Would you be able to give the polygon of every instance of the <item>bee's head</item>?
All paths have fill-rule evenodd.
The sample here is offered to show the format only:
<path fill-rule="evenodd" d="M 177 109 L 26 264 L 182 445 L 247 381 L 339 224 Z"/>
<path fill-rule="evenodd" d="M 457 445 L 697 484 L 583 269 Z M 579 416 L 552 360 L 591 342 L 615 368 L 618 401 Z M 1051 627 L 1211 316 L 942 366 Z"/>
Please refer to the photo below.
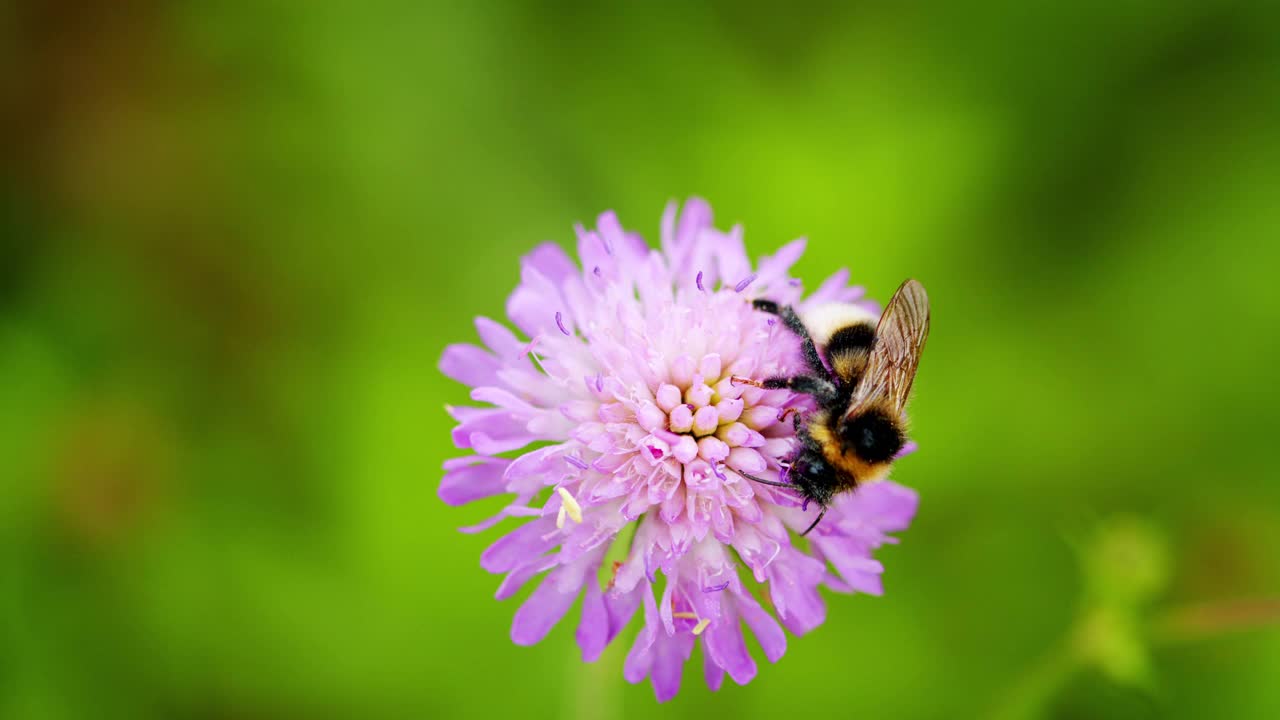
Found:
<path fill-rule="evenodd" d="M 816 501 L 825 506 L 830 500 L 837 486 L 836 470 L 817 452 L 805 452 L 792 464 L 789 474 L 789 481 L 796 486 L 807 499 Z"/>
<path fill-rule="evenodd" d="M 890 461 L 903 447 L 905 440 L 900 421 L 881 410 L 873 409 L 844 420 L 839 427 L 839 433 L 844 447 L 852 451 L 863 461 L 869 463 L 881 463 Z"/>

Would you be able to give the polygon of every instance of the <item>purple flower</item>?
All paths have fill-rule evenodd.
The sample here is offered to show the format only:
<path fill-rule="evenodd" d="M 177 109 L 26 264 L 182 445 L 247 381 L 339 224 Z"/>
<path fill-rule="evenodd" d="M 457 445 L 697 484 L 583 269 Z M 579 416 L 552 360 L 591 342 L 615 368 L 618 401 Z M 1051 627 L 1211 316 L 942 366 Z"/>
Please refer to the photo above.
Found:
<path fill-rule="evenodd" d="M 643 624 L 627 656 L 623 675 L 632 683 L 649 677 L 660 702 L 675 696 L 693 646 L 702 643 L 706 681 L 717 690 L 725 674 L 744 685 L 757 674 L 741 630 L 744 622 L 772 663 L 785 654 L 785 628 L 800 635 L 822 624 L 827 610 L 817 588 L 880 594 L 882 566 L 871 553 L 910 523 L 917 504 L 916 492 L 885 480 L 839 496 L 803 548 L 792 541 L 817 515 L 787 490 L 746 481 L 734 469 L 777 481 L 796 442 L 786 409 L 807 409 L 809 400 L 788 392 L 733 384 L 731 376 L 761 377 L 792 373 L 803 367 L 797 339 L 771 317 L 753 310 L 748 300 L 763 296 L 780 303 L 867 302 L 842 269 L 806 298 L 788 271 L 804 250 L 804 240 L 795 240 L 752 267 L 738 226 L 726 233 L 715 230 L 709 205 L 693 198 L 678 215 L 674 202 L 664 213 L 660 252 L 621 227 L 613 212 L 601 214 L 596 231 L 578 228 L 578 264 L 554 244 L 542 244 L 522 260 L 521 282 L 507 301 L 507 315 L 527 341 L 496 321 L 478 317 L 476 327 L 485 347 L 453 344 L 441 358 L 441 372 L 473 388 L 470 398 L 483 406 L 451 407 L 456 445 L 474 454 L 447 461 L 439 497 L 453 506 L 501 493 L 516 496 L 497 516 L 463 531 L 476 533 L 511 517 L 523 523 L 493 543 L 481 556 L 482 568 L 505 575 L 496 593 L 503 600 L 541 574 L 539 585 L 516 612 L 510 636 L 519 645 L 539 642 L 581 596 L 582 608 L 576 636 L 585 661 L 594 661 L 639 610 Z M 634 533 L 604 589 L 596 578 L 608 551 L 623 532 Z M 513 458 L 500 457 L 534 443 L 540 445 Z M 755 582 L 743 581 L 741 562 Z"/>

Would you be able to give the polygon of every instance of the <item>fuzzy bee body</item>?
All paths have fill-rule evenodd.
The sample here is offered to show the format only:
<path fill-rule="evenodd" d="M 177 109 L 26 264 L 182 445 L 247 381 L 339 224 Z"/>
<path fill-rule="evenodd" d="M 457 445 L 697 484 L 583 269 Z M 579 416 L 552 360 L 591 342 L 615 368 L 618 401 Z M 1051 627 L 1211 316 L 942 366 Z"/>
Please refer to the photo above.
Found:
<path fill-rule="evenodd" d="M 813 529 L 834 497 L 861 484 L 883 478 L 906 441 L 904 409 L 929 329 L 929 301 L 922 285 L 910 278 L 900 286 L 878 320 L 868 310 L 851 304 L 832 304 L 815 307 L 801 317 L 790 307 L 763 300 L 754 301 L 756 309 L 776 315 L 800 338 L 809 373 L 748 382 L 767 388 L 785 388 L 814 397 L 818 408 L 795 418 L 800 447 L 791 459 L 786 483 L 775 483 L 748 475 L 754 481 L 794 488 L 808 501 L 817 503 L 823 511 L 805 533 Z"/>
<path fill-rule="evenodd" d="M 845 384 L 852 385 L 863 372 L 875 339 L 876 316 L 864 307 L 850 303 L 826 303 L 807 311 L 801 319 L 816 346 L 820 348 L 828 366 Z"/>

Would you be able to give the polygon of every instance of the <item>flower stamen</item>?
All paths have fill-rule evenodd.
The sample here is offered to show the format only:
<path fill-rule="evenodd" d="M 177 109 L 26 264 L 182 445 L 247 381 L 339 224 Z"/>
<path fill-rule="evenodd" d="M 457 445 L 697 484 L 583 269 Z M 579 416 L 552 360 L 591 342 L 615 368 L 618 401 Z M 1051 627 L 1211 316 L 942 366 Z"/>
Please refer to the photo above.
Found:
<path fill-rule="evenodd" d="M 702 634 L 702 633 L 709 625 L 711 621 L 707 618 L 702 618 L 692 630 L 693 635 L 698 636 Z"/>
<path fill-rule="evenodd" d="M 563 487 L 558 487 L 557 491 L 563 502 L 561 510 L 567 512 L 568 516 L 576 523 L 581 523 L 583 519 L 582 510 L 580 504 L 567 489 Z"/>

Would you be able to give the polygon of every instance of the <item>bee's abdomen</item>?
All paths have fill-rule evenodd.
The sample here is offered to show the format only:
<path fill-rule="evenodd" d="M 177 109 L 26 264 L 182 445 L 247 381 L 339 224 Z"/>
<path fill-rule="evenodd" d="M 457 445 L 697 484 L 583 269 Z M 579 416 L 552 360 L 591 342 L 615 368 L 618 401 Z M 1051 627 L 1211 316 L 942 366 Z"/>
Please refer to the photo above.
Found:
<path fill-rule="evenodd" d="M 847 383 L 852 384 L 861 376 L 866 367 L 870 353 L 875 343 L 875 328 L 869 323 L 857 323 L 839 328 L 832 333 L 826 348 L 827 359 L 835 373 Z"/>
<path fill-rule="evenodd" d="M 864 462 L 873 464 L 889 462 L 901 449 L 905 440 L 900 422 L 884 411 L 875 409 L 851 417 L 843 418 L 837 431 L 844 447 L 854 452 Z"/>
<path fill-rule="evenodd" d="M 807 309 L 803 319 L 815 343 L 820 347 L 828 363 L 846 385 L 852 385 L 865 367 L 874 339 L 877 316 L 867 308 L 851 303 L 826 303 Z"/>

